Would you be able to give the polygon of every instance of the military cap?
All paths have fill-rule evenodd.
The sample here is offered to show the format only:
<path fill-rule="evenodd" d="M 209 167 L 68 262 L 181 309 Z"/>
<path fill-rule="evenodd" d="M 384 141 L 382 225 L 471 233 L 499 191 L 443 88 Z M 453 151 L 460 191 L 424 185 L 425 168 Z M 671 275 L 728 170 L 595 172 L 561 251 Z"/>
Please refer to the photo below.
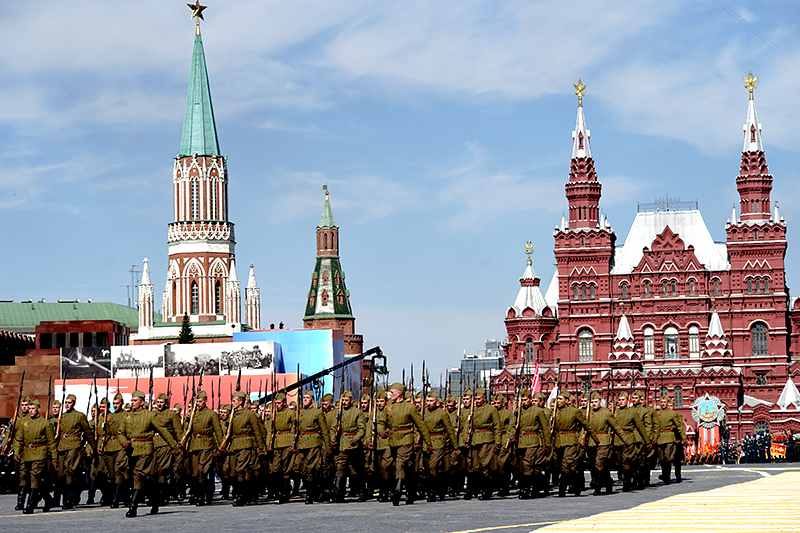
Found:
<path fill-rule="evenodd" d="M 29 396 L 24 396 L 21 401 L 24 403 L 30 403 L 31 399 Z"/>
<path fill-rule="evenodd" d="M 132 397 L 136 398 L 137 397 L 143 399 L 145 398 L 145 394 L 141 391 L 137 391 L 139 390 L 133 392 Z"/>
<path fill-rule="evenodd" d="M 537 399 L 542 399 L 542 400 L 546 399 L 546 395 L 545 394 L 541 392 L 538 392 L 534 394 L 534 398 Z"/>
<path fill-rule="evenodd" d="M 638 390 L 636 390 L 633 394 L 633 396 L 642 397 L 646 396 L 645 395 L 642 391 Z"/>
<path fill-rule="evenodd" d="M 124 410 L 129 411 L 131 410 L 131 406 L 130 403 L 126 403 L 123 408 Z"/>
<path fill-rule="evenodd" d="M 475 392 L 475 395 L 478 396 L 485 396 L 486 394 L 486 392 L 484 388 L 482 387 L 478 387 Z"/>
<path fill-rule="evenodd" d="M 274 398 L 276 400 L 285 400 L 286 398 L 286 397 L 285 393 L 280 392 L 276 394 Z"/>
<path fill-rule="evenodd" d="M 601 399 L 601 397 L 599 393 L 597 392 L 592 392 L 591 397 L 592 400 Z"/>
<path fill-rule="evenodd" d="M 168 398 L 166 394 L 167 393 L 159 393 L 157 397 L 157 400 L 167 400 Z"/>
<path fill-rule="evenodd" d="M 520 395 L 522 397 L 529 397 L 531 396 L 531 392 L 529 389 L 525 388 L 521 390 Z"/>
<path fill-rule="evenodd" d="M 206 392 L 201 390 L 201 391 L 198 392 L 197 397 L 198 399 L 207 398 L 207 394 Z"/>
<path fill-rule="evenodd" d="M 386 391 L 382 390 L 378 390 L 376 393 L 376 399 L 385 399 L 387 398 Z"/>
<path fill-rule="evenodd" d="M 428 392 L 427 397 L 430 398 L 438 399 L 439 398 L 436 392 L 432 390 Z"/>
<path fill-rule="evenodd" d="M 416 392 L 415 398 L 417 398 L 418 399 L 423 397 L 423 392 L 421 391 L 417 393 Z"/>
<path fill-rule="evenodd" d="M 473 392 L 469 389 L 467 389 L 463 392 L 462 396 L 467 396 L 471 397 L 473 396 Z"/>
<path fill-rule="evenodd" d="M 663 400 L 669 400 L 669 396 L 666 394 L 662 394 L 660 399 Z"/>
<path fill-rule="evenodd" d="M 74 402 L 77 400 L 76 396 L 73 394 L 69 394 L 68 396 L 67 394 L 66 400 L 70 400 Z"/>
<path fill-rule="evenodd" d="M 367 394 L 363 394 L 361 398 L 361 401 L 371 401 L 371 397 Z"/>
<path fill-rule="evenodd" d="M 314 393 L 313 390 L 309 389 L 307 389 L 302 392 L 302 396 L 309 396 L 313 398 L 314 397 Z"/>
<path fill-rule="evenodd" d="M 588 392 L 584 392 L 581 396 L 581 399 L 588 399 L 590 395 L 589 394 Z"/>
<path fill-rule="evenodd" d="M 327 393 L 322 397 L 322 401 L 333 401 L 334 398 L 332 394 L 331 393 Z"/>
<path fill-rule="evenodd" d="M 34 406 L 40 406 L 40 401 L 36 398 L 28 399 L 29 405 Z"/>
<path fill-rule="evenodd" d="M 117 400 L 124 401 L 124 397 L 123 396 L 121 393 L 117 392 L 113 398 L 113 400 Z"/>
<path fill-rule="evenodd" d="M 231 405 L 229 404 L 223 404 L 220 408 L 220 410 L 225 410 L 230 411 L 231 409 Z"/>
<path fill-rule="evenodd" d="M 451 395 L 452 396 L 448 396 L 446 400 L 447 403 L 453 403 L 458 401 L 458 400 L 455 396 Z"/>
<path fill-rule="evenodd" d="M 413 391 L 409 390 L 406 390 L 404 393 L 404 399 L 411 399 L 413 395 Z"/>
<path fill-rule="evenodd" d="M 99 403 L 101 404 L 99 405 L 105 405 L 109 403 L 107 398 L 102 398 Z"/>
<path fill-rule="evenodd" d="M 182 405 L 180 403 L 176 403 L 173 405 L 173 409 L 177 408 L 182 409 Z"/>
<path fill-rule="evenodd" d="M 60 406 L 61 404 L 61 402 L 57 399 L 53 401 L 53 406 Z"/>
<path fill-rule="evenodd" d="M 295 408 L 297 406 L 297 402 L 295 400 L 291 400 L 293 401 L 289 402 L 289 406 Z"/>
<path fill-rule="evenodd" d="M 567 400 L 571 400 L 572 399 L 572 395 L 567 390 L 563 390 L 557 395 L 564 398 Z"/>
<path fill-rule="evenodd" d="M 405 387 L 402 383 L 396 382 L 392 384 L 390 388 L 394 390 L 403 391 L 405 391 Z"/>
<path fill-rule="evenodd" d="M 341 398 L 353 398 L 353 395 L 351 391 L 347 390 L 341 394 Z"/>
<path fill-rule="evenodd" d="M 621 392 L 618 396 L 619 399 L 627 399 L 629 398 L 629 394 L 626 392 Z"/>
<path fill-rule="evenodd" d="M 245 392 L 243 391 L 237 391 L 233 393 L 233 398 L 239 398 L 243 399 L 247 396 Z"/>

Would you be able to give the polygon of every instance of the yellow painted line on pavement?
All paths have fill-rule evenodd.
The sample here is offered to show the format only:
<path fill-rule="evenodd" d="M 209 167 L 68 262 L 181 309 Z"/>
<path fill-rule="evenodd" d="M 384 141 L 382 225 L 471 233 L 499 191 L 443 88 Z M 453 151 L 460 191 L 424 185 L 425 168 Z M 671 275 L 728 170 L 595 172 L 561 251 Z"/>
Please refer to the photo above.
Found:
<path fill-rule="evenodd" d="M 624 510 L 606 512 L 578 519 L 558 522 L 537 530 L 537 532 L 553 532 L 562 531 L 571 533 L 612 531 L 617 532 L 655 532 L 662 531 L 672 533 L 706 531 L 723 531 L 730 533 L 762 531 L 767 532 L 800 531 L 800 518 L 797 511 L 797 495 L 800 491 L 800 472 L 784 471 L 757 480 L 701 492 L 677 495 Z"/>
<path fill-rule="evenodd" d="M 551 521 L 546 522 L 542 522 L 521 524 L 500 526 L 494 526 L 475 529 L 452 532 L 450 533 L 476 533 L 481 532 L 524 527 L 529 527 L 543 525 L 549 525 L 557 522 Z"/>

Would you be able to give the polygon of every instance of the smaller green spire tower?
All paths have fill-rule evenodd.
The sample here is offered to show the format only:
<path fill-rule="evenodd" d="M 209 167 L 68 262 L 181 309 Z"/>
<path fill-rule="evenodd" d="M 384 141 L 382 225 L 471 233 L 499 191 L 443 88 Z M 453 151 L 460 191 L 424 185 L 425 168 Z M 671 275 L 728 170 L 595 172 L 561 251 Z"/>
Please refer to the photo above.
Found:
<path fill-rule="evenodd" d="M 202 38 L 198 29 L 195 36 L 189 87 L 179 156 L 211 156 L 220 154 L 207 71 Z"/>

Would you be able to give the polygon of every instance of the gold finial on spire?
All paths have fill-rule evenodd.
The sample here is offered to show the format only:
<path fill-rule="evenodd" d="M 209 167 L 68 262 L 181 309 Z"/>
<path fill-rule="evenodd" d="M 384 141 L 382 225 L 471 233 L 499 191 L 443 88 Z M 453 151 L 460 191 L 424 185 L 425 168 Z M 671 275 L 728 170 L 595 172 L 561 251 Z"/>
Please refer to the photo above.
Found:
<path fill-rule="evenodd" d="M 195 4 L 186 4 L 192 11 L 191 19 L 196 19 L 196 34 L 199 35 L 200 33 L 200 19 L 204 20 L 203 13 L 202 13 L 208 6 L 200 5 L 199 0 L 195 0 Z"/>
<path fill-rule="evenodd" d="M 527 243 L 525 246 L 525 251 L 530 261 L 530 257 L 531 255 L 534 251 L 531 241 L 527 241 Z"/>
<path fill-rule="evenodd" d="M 585 93 L 586 86 L 582 83 L 581 79 L 579 79 L 578 83 L 573 85 L 576 90 L 575 94 L 578 96 L 579 100 L 579 107 L 582 107 L 582 98 Z"/>
<path fill-rule="evenodd" d="M 751 71 L 748 76 L 742 78 L 745 82 L 745 86 L 749 91 L 749 99 L 752 100 L 754 99 L 753 96 L 754 89 L 758 86 L 758 77 L 753 75 Z"/>
<path fill-rule="evenodd" d="M 323 187 L 322 187 L 325 192 L 326 198 L 327 199 L 329 195 L 329 193 L 328 189 L 327 184 L 324 184 Z"/>

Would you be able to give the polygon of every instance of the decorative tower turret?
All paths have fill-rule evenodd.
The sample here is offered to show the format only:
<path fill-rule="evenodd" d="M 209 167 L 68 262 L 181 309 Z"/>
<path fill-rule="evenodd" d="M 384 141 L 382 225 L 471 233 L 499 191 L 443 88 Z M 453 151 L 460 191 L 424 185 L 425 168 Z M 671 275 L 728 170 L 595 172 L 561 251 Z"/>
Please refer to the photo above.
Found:
<path fill-rule="evenodd" d="M 228 280 L 226 286 L 226 292 L 227 306 L 226 315 L 228 319 L 227 322 L 234 324 L 241 322 L 241 305 L 240 298 L 241 292 L 240 287 L 240 283 L 237 276 L 235 265 L 235 259 L 232 258 L 230 264 L 230 270 Z"/>
<path fill-rule="evenodd" d="M 728 347 L 728 341 L 722 326 L 718 313 L 715 309 L 712 314 L 710 323 L 706 337 L 704 349 L 702 353 L 703 362 L 703 366 L 709 366 L 730 365 L 732 362 L 732 354 Z"/>
<path fill-rule="evenodd" d="M 598 225 L 600 215 L 598 206 L 601 195 L 602 185 L 597 179 L 590 147 L 590 132 L 586 125 L 582 103 L 582 99 L 586 87 L 581 80 L 574 86 L 579 99 L 578 110 L 575 129 L 572 134 L 573 144 L 569 181 L 565 186 L 567 198 L 569 202 L 569 228 L 593 228 Z"/>
<path fill-rule="evenodd" d="M 744 78 L 746 87 L 749 91 L 749 101 L 746 121 L 743 127 L 744 139 L 740 173 L 736 180 L 740 201 L 741 220 L 745 222 L 767 222 L 771 217 L 771 209 L 770 196 L 773 178 L 769 173 L 763 148 L 762 139 L 761 125 L 758 121 L 754 99 L 754 90 L 758 84 L 758 79 L 751 72 L 748 77 Z"/>
<path fill-rule="evenodd" d="M 139 287 L 139 328 L 140 332 L 144 328 L 152 328 L 154 323 L 154 288 L 151 282 L 148 263 L 148 259 L 146 257 L 143 262 L 142 280 Z"/>
<path fill-rule="evenodd" d="M 260 329 L 260 290 L 257 286 L 254 271 L 254 266 L 251 262 L 247 286 L 245 290 L 246 301 L 245 303 L 247 324 L 252 329 Z"/>
<path fill-rule="evenodd" d="M 343 329 L 345 336 L 345 353 L 348 355 L 361 353 L 363 346 L 363 336 L 355 334 L 354 328 L 355 320 L 350 306 L 349 293 L 345 285 L 345 276 L 339 261 L 339 251 L 338 228 L 335 224 L 330 204 L 327 186 L 324 186 L 325 196 L 321 217 L 316 230 L 316 239 L 317 257 L 307 301 L 306 311 L 303 320 L 305 329 Z"/>

